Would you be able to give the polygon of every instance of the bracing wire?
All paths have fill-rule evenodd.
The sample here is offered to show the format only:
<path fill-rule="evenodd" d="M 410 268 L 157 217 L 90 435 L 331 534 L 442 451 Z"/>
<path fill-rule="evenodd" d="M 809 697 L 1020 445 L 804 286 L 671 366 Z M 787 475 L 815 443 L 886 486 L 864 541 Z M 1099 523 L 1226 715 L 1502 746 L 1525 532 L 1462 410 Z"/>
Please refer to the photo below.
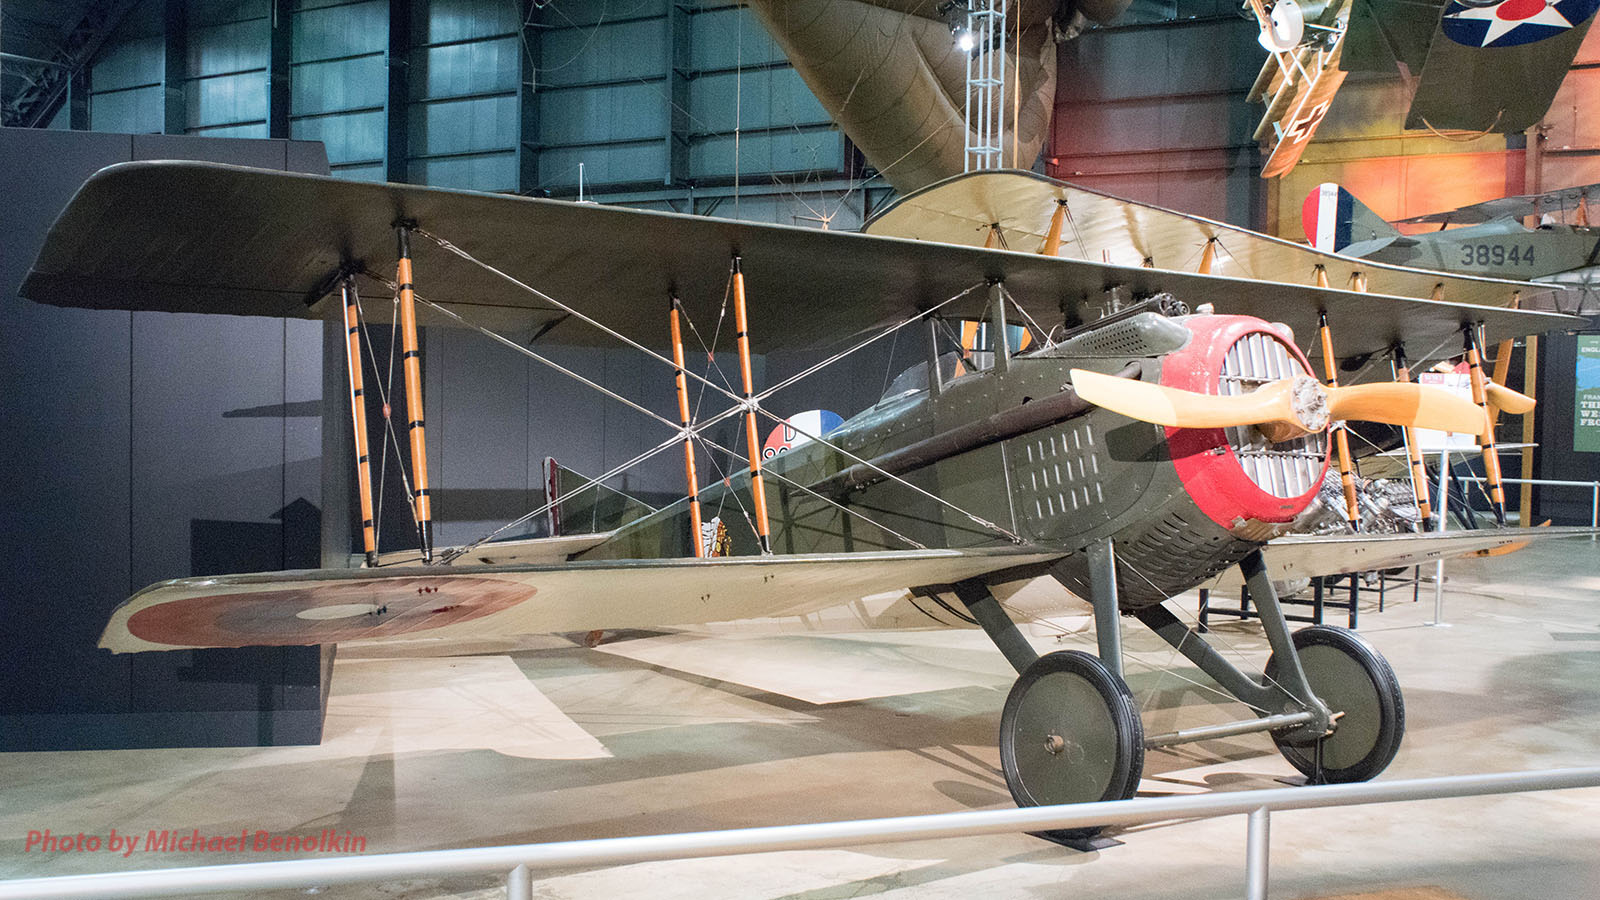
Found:
<path fill-rule="evenodd" d="M 448 252 L 499 277 L 600 330 L 615 339 L 676 370 L 676 365 L 661 354 L 494 266 L 481 260 L 447 240 L 419 228 L 413 232 L 433 241 Z M 791 428 L 802 436 L 819 442 L 843 456 L 870 469 L 924 497 L 964 517 L 978 526 L 1001 536 L 1016 545 L 1026 544 L 1025 540 L 1009 530 L 907 480 L 884 470 L 843 447 L 791 424 Z M 748 400 L 717 385 L 696 373 L 685 370 L 685 376 L 693 378 L 734 402 L 741 409 L 748 409 L 776 423 L 782 423 L 784 419 L 760 407 L 761 396 Z M 900 322 L 901 326 L 926 316 L 925 312 L 920 311 Z"/>
<path fill-rule="evenodd" d="M 687 435 L 734 458 L 741 456 L 736 451 L 711 441 L 703 435 L 704 430 L 743 411 L 742 404 L 728 409 L 688 429 L 562 365 L 487 328 L 471 323 L 455 312 L 419 294 L 416 301 L 446 317 L 526 356 L 664 425 L 677 433 L 674 440 L 681 440 Z M 525 523 L 557 503 L 570 501 L 572 497 L 612 477 L 613 473 L 582 485 L 568 494 L 474 542 L 452 551 L 440 560 L 441 564 L 447 563 L 514 527 Z M 873 526 L 897 537 L 919 549 L 927 549 L 915 541 L 874 520 L 863 512 L 840 506 L 843 510 L 854 514 Z M 772 473 L 781 480 L 822 499 L 821 495 L 776 473 Z M 737 493 L 730 488 L 726 493 L 731 493 L 748 520 L 749 515 Z M 719 463 L 717 467 L 725 486 L 730 482 Z M 381 276 L 368 272 L 366 277 L 385 282 Z M 750 453 L 759 452 L 759 448 L 750 448 Z M 648 456 L 631 463 L 643 462 Z"/>

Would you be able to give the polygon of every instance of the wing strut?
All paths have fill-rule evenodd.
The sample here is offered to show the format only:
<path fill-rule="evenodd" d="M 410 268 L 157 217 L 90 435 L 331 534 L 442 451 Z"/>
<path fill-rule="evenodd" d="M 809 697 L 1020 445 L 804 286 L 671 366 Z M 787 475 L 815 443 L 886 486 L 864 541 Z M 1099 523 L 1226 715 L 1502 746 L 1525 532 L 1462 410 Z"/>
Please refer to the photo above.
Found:
<path fill-rule="evenodd" d="M 369 452 L 360 343 L 359 309 L 354 275 L 347 275 L 340 281 L 344 307 L 344 320 L 347 330 L 346 350 L 349 388 L 363 540 L 367 566 L 372 569 L 378 567 L 370 459 Z"/>
<path fill-rule="evenodd" d="M 761 462 L 761 447 L 758 442 L 756 416 L 756 401 L 754 397 L 744 280 L 739 256 L 733 256 L 733 291 L 737 332 L 736 337 L 741 370 L 747 442 L 755 523 L 762 553 L 771 554 L 770 534 Z"/>
<path fill-rule="evenodd" d="M 1487 403 L 1487 394 L 1476 327 L 1469 323 L 1463 325 L 1463 341 L 1469 368 L 1473 400 L 1483 411 L 1483 420 L 1479 438 L 1480 449 L 1490 490 L 1491 501 L 1497 524 L 1503 527 L 1507 524 L 1505 509 L 1504 493 L 1497 450 Z"/>
<path fill-rule="evenodd" d="M 681 304 L 676 294 L 670 297 L 670 328 L 675 369 L 674 380 L 680 418 L 684 431 L 683 443 L 685 471 L 688 493 L 691 533 L 690 537 L 696 558 L 705 556 L 704 542 L 701 536 L 702 517 L 698 493 L 698 485 L 695 460 L 681 326 Z"/>
<path fill-rule="evenodd" d="M 1404 426 L 1403 434 L 1409 461 L 1410 475 L 1414 495 L 1418 508 L 1422 530 L 1429 530 L 1432 513 L 1424 459 L 1414 426 Z M 1411 379 L 1403 344 L 1397 341 L 1392 350 L 1395 378 L 1397 382 L 1410 383 Z"/>
<path fill-rule="evenodd" d="M 1210 274 L 1215 255 L 1215 249 L 1218 242 L 1215 236 L 1209 238 L 1203 248 L 1202 254 L 1197 269 L 1198 274 Z"/>
<path fill-rule="evenodd" d="M 1042 255 L 1054 257 L 1059 254 L 1062 238 L 1062 231 L 1065 219 L 1067 203 L 1065 200 L 1057 199 L 1056 204 L 1046 236 L 1039 252 Z"/>
<path fill-rule="evenodd" d="M 1343 493 L 1346 505 L 1348 523 L 1353 531 L 1360 532 L 1360 516 L 1354 482 L 1348 436 L 1343 422 L 1333 424 L 1333 434 Z M 1326 310 L 1319 313 L 1319 330 L 1324 366 L 1324 373 L 1329 387 L 1338 387 L 1337 369 Z M 1351 290 L 1365 291 L 1365 278 L 1359 271 L 1351 274 Z M 1315 270 L 1318 287 L 1327 287 L 1327 277 L 1325 268 L 1319 264 Z"/>
<path fill-rule="evenodd" d="M 410 231 L 414 223 L 396 222 L 398 248 L 397 278 L 399 291 L 404 371 L 412 467 L 415 487 L 415 513 L 419 528 L 422 560 L 425 564 L 432 561 L 432 523 L 425 436 L 420 348 L 418 336 L 410 243 Z"/>

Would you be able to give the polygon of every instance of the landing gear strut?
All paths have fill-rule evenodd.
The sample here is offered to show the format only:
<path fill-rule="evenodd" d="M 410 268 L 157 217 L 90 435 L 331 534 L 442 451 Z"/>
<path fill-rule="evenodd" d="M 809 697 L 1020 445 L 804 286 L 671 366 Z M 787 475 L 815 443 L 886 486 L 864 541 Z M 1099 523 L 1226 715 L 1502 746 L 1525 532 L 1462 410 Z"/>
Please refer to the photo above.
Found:
<path fill-rule="evenodd" d="M 1146 737 L 1133 697 L 1121 674 L 1120 618 L 1114 549 L 1108 539 L 1087 549 L 1099 657 L 1076 650 L 1037 655 L 983 583 L 974 581 L 954 585 L 954 591 L 1019 673 L 1002 713 L 999 741 L 1004 778 L 1017 805 L 1028 806 L 1125 799 L 1137 792 L 1146 749 L 1255 732 L 1269 732 L 1280 751 L 1312 783 L 1365 781 L 1379 774 L 1395 756 L 1404 732 L 1403 700 L 1393 671 L 1381 655 L 1353 632 L 1330 626 L 1312 626 L 1291 634 L 1258 549 L 1240 562 L 1273 653 L 1260 676 L 1243 673 L 1161 604 L 1134 609 L 1131 613 L 1256 714 L 1256 718 Z M 1099 828 L 1046 833 L 1039 836 L 1080 847 Z"/>

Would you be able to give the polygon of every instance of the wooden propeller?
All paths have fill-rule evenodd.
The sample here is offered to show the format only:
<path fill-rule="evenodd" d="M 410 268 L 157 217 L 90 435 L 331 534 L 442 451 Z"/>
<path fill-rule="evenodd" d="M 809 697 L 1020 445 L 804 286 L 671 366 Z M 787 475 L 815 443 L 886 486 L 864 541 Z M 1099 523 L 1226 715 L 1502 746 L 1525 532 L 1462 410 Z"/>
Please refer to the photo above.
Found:
<path fill-rule="evenodd" d="M 1077 369 L 1071 371 L 1072 386 L 1080 398 L 1137 420 L 1173 427 L 1202 428 L 1257 426 L 1270 441 L 1280 442 L 1326 429 L 1331 420 L 1353 419 L 1475 434 L 1484 428 L 1484 412 L 1472 402 L 1443 389 L 1418 384 L 1380 383 L 1330 388 L 1303 374 L 1271 383 L 1249 393 L 1233 396 L 1210 395 Z"/>
<path fill-rule="evenodd" d="M 1500 384 L 1490 382 L 1485 385 L 1489 404 L 1503 412 L 1515 415 L 1522 415 L 1534 409 L 1537 401 L 1532 397 Z"/>

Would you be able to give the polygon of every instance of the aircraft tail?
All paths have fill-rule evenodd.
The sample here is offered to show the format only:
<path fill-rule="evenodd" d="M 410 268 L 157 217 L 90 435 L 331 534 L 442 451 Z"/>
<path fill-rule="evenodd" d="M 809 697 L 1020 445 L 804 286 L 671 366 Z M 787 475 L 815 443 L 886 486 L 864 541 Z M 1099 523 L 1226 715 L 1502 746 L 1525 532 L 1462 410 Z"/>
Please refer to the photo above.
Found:
<path fill-rule="evenodd" d="M 1327 182 L 1312 190 L 1304 202 L 1302 212 L 1302 223 L 1306 237 L 1315 249 L 1327 252 L 1340 253 L 1353 244 L 1401 237 L 1400 232 L 1358 200 L 1347 190 L 1335 183 Z"/>
<path fill-rule="evenodd" d="M 545 484 L 548 498 L 558 499 L 577 494 L 568 500 L 563 500 L 548 511 L 548 529 L 551 536 L 593 533 L 610 531 L 656 512 L 655 507 L 615 489 L 602 485 L 576 493 L 590 478 L 560 465 L 554 458 L 546 457 L 544 465 Z"/>

